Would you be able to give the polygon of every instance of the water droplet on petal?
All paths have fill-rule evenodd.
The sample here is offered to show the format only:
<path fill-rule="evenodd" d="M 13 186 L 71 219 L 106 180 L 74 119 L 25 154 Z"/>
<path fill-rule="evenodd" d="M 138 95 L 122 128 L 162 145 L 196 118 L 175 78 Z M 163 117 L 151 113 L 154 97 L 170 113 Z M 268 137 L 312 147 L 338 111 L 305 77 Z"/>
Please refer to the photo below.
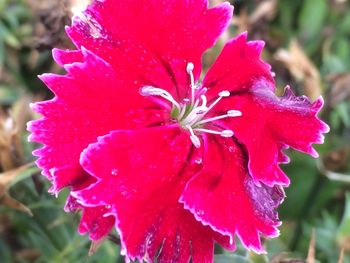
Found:
<path fill-rule="evenodd" d="M 201 164 L 202 162 L 202 158 L 199 157 L 197 158 L 193 161 L 197 164 Z"/>
<path fill-rule="evenodd" d="M 114 176 L 118 175 L 119 171 L 118 169 L 112 169 L 111 171 L 111 175 Z"/>

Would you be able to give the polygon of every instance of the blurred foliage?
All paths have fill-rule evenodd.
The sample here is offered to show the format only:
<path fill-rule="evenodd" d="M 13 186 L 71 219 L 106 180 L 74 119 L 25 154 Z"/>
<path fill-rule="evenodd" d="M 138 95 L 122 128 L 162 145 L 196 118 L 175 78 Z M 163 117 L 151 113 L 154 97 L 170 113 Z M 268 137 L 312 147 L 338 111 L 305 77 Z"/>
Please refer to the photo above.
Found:
<path fill-rule="evenodd" d="M 342 0 L 237 0 L 232 2 L 235 6 L 235 15 L 229 32 L 225 34 L 214 49 L 206 53 L 203 64 L 208 67 L 220 50 L 224 42 L 238 32 L 248 30 L 250 39 L 263 39 L 266 43 L 264 57 L 272 66 L 275 72 L 279 94 L 286 84 L 290 84 L 296 93 L 306 95 L 313 99 L 322 94 L 325 100 L 325 107 L 320 116 L 331 125 L 331 131 L 326 137 L 325 144 L 317 147 L 321 157 L 316 159 L 288 150 L 292 162 L 284 168 L 293 181 L 286 191 L 287 197 L 279 210 L 283 224 L 280 228 L 281 234 L 279 238 L 264 241 L 268 254 L 260 256 L 247 252 L 239 245 L 234 255 L 217 247 L 215 262 L 224 263 L 269 262 L 273 263 L 292 262 L 338 262 L 342 249 L 344 253 L 340 262 L 350 262 L 350 99 L 350 2 Z M 47 194 L 49 185 L 32 164 L 31 150 L 37 145 L 28 144 L 26 139 L 25 122 L 36 117 L 29 109 L 28 102 L 45 99 L 52 96 L 37 79 L 37 73 L 61 71 L 52 61 L 50 51 L 52 47 L 70 47 L 63 30 L 65 24 L 69 23 L 70 11 L 70 1 L 30 0 L 0 0 L 0 104 L 1 108 L 0 123 L 4 124 L 0 130 L 0 144 L 0 195 L 12 198 L 22 208 L 0 202 L 0 262 L 124 262 L 119 253 L 118 241 L 115 233 L 101 244 L 94 244 L 89 254 L 90 242 L 86 236 L 80 236 L 76 231 L 80 215 L 64 214 L 63 209 L 66 193 L 60 194 L 57 199 Z M 223 1 L 212 0 L 212 5 Z"/>

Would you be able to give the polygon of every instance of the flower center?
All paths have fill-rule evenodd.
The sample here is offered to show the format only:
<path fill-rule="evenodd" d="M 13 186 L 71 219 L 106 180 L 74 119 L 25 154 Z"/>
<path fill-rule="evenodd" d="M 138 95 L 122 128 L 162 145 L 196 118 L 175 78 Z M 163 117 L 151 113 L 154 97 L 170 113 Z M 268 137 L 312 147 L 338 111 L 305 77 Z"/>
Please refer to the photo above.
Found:
<path fill-rule="evenodd" d="M 180 103 L 175 100 L 169 92 L 163 89 L 150 86 L 145 86 L 141 88 L 140 93 L 143 96 L 158 96 L 163 98 L 170 102 L 172 105 L 171 117 L 177 120 L 182 127 L 190 132 L 190 138 L 195 147 L 200 148 L 201 142 L 198 136 L 202 133 L 207 133 L 219 135 L 226 138 L 233 136 L 233 131 L 225 129 L 218 130 L 220 126 L 216 125 L 214 126 L 218 129 L 209 129 L 208 126 L 218 120 L 233 117 L 242 116 L 241 112 L 236 110 L 229 110 L 224 114 L 213 117 L 205 118 L 206 114 L 213 109 L 215 105 L 219 103 L 221 99 L 231 96 L 229 91 L 221 91 L 215 101 L 208 105 L 206 96 L 207 88 L 203 87 L 194 81 L 193 71 L 194 67 L 193 63 L 188 63 L 186 70 L 190 77 L 191 83 L 191 99 L 186 98 Z"/>

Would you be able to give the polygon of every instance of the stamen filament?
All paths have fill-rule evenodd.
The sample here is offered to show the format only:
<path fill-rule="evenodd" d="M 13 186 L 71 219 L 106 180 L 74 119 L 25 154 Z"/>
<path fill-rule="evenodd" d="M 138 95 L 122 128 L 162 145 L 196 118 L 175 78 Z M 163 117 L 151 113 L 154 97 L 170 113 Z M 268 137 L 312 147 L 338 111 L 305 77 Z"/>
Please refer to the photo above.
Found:
<path fill-rule="evenodd" d="M 206 129 L 198 128 L 196 128 L 192 130 L 202 132 L 213 134 L 221 135 L 221 136 L 226 138 L 231 137 L 232 137 L 234 133 L 232 132 L 234 131 L 228 130 L 218 131 Z"/>
<path fill-rule="evenodd" d="M 191 135 L 190 138 L 192 142 L 196 148 L 199 148 L 201 144 L 200 142 L 200 138 L 199 140 L 198 136 L 195 135 L 193 130 L 191 126 L 187 125 L 186 127 L 190 132 Z"/>
<path fill-rule="evenodd" d="M 163 89 L 152 87 L 154 86 L 143 86 L 140 91 L 141 95 L 146 96 L 159 96 L 167 100 L 173 104 L 180 112 L 181 110 L 181 106 L 175 100 L 169 92 Z"/>
<path fill-rule="evenodd" d="M 191 87 L 191 105 L 194 105 L 195 101 L 195 92 L 196 86 L 195 88 L 194 76 L 193 74 L 194 64 L 190 62 L 187 65 L 187 66 L 186 70 L 189 75 L 190 75 Z"/>
<path fill-rule="evenodd" d="M 231 110 L 227 112 L 227 114 L 214 117 L 202 120 L 198 122 L 196 122 L 196 125 L 200 125 L 206 123 L 229 117 L 235 117 L 240 116 L 242 115 L 240 111 L 235 110 Z"/>
<path fill-rule="evenodd" d="M 223 91 L 218 94 L 219 96 L 209 107 L 209 112 L 223 97 L 227 97 L 230 96 L 230 92 L 228 91 Z"/>
<path fill-rule="evenodd" d="M 185 119 L 184 121 L 183 121 L 186 126 L 191 124 L 198 116 L 198 114 L 203 114 L 201 113 L 207 111 L 208 108 L 204 106 L 205 107 L 199 106 L 201 107 L 197 107 L 193 109 L 190 113 Z"/>
<path fill-rule="evenodd" d="M 179 112 L 178 120 L 181 120 L 184 115 L 186 111 L 186 107 L 184 105 L 181 109 L 180 114 Z"/>

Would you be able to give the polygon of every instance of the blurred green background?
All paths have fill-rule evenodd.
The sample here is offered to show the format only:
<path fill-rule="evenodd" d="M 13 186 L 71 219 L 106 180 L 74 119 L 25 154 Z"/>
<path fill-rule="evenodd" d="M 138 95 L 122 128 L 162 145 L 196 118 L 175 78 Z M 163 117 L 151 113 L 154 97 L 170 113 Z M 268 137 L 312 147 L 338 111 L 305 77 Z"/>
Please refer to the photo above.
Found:
<path fill-rule="evenodd" d="M 315 159 L 290 150 L 291 164 L 282 166 L 292 180 L 291 186 L 286 190 L 287 198 L 279 209 L 282 222 L 280 238 L 264 241 L 268 254 L 259 256 L 247 252 L 240 247 L 233 255 L 218 248 L 215 262 L 221 263 L 236 262 L 270 262 L 275 263 L 290 262 L 350 262 L 350 90 L 350 2 L 342 0 L 237 0 L 231 2 L 235 7 L 235 15 L 229 31 L 224 34 L 217 45 L 204 56 L 204 67 L 208 67 L 213 61 L 225 42 L 239 32 L 249 30 L 249 39 L 262 39 L 267 43 L 263 56 L 271 64 L 276 75 L 277 92 L 281 94 L 285 85 L 290 84 L 296 93 L 314 99 L 322 94 L 326 105 L 320 115 L 331 127 L 331 132 L 327 134 L 325 144 L 316 147 L 322 157 Z M 83 0 L 0 0 L 0 262 L 125 262 L 119 253 L 117 233 L 113 233 L 100 244 L 90 242 L 86 236 L 80 236 L 76 231 L 80 214 L 66 214 L 63 210 L 66 192 L 61 193 L 57 199 L 47 193 L 49 184 L 33 164 L 32 150 L 38 146 L 27 142 L 26 122 L 37 117 L 28 106 L 30 102 L 46 99 L 52 96 L 36 76 L 45 72 L 62 72 L 52 61 L 51 52 L 52 47 L 68 48 L 72 46 L 64 34 L 64 25 L 69 24 L 72 13 Z M 220 0 L 211 0 L 212 5 L 224 2 Z"/>

